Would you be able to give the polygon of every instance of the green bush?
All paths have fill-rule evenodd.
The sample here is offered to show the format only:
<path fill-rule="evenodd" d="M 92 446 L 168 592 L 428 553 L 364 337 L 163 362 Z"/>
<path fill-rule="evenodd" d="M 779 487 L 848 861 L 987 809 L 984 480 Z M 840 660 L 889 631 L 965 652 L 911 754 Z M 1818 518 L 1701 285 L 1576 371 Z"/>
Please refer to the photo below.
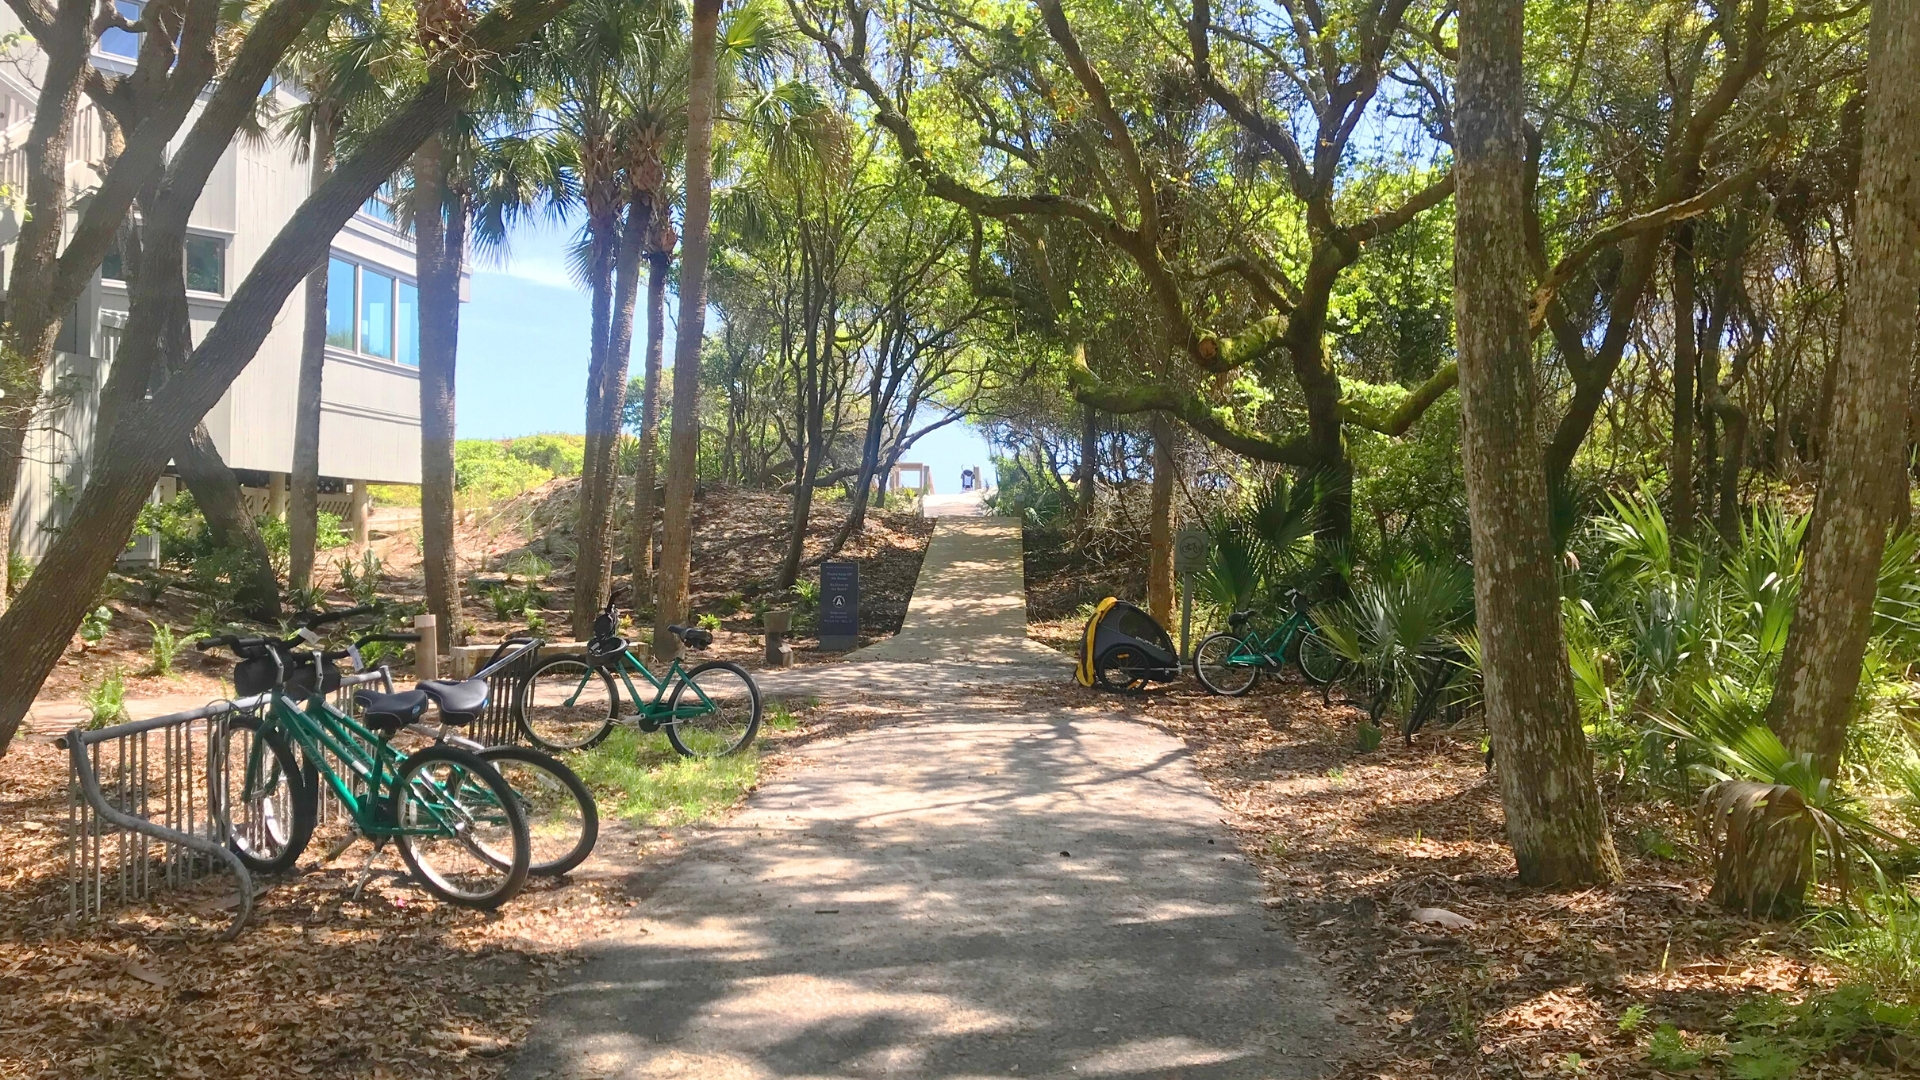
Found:
<path fill-rule="evenodd" d="M 516 460 L 538 467 L 555 476 L 572 476 L 581 474 L 584 463 L 584 436 L 541 434 L 506 440 L 502 445 L 506 454 Z"/>
<path fill-rule="evenodd" d="M 511 497 L 543 483 L 554 475 L 553 471 L 511 454 L 505 444 L 486 440 L 460 440 L 455 443 L 455 490 L 469 501 L 490 503 Z"/>
<path fill-rule="evenodd" d="M 89 714 L 89 730 L 97 730 L 124 720 L 127 715 L 125 704 L 126 690 L 124 674 L 117 665 L 108 668 L 97 677 L 89 680 L 83 685 L 82 702 Z"/>
<path fill-rule="evenodd" d="M 150 652 L 151 660 L 145 674 L 167 676 L 172 674 L 175 661 L 179 653 L 187 643 L 178 636 L 170 625 L 149 621 L 153 636 Z"/>

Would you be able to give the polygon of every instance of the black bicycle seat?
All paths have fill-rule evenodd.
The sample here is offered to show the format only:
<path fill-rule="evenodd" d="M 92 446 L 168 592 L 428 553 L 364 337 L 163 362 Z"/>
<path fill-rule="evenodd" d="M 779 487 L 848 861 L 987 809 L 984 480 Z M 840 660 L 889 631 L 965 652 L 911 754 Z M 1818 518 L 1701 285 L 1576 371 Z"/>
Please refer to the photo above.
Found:
<path fill-rule="evenodd" d="M 1228 618 L 1229 625 L 1237 627 L 1246 623 L 1253 617 L 1254 613 L 1253 609 L 1243 609 L 1232 613 Z"/>
<path fill-rule="evenodd" d="M 389 694 L 365 690 L 355 691 L 354 702 L 363 709 L 363 719 L 370 728 L 389 734 L 417 721 L 430 703 L 427 694 L 418 689 Z"/>
<path fill-rule="evenodd" d="M 686 645 L 690 648 L 698 650 L 705 649 L 713 643 L 713 637 L 712 632 L 702 628 L 670 625 L 668 629 Z"/>
<path fill-rule="evenodd" d="M 628 648 L 628 642 L 622 637 L 615 635 L 600 636 L 596 635 L 588 643 L 588 652 L 597 658 L 605 658 L 617 656 Z"/>
<path fill-rule="evenodd" d="M 448 723 L 463 724 L 475 719 L 488 700 L 490 688 L 485 679 L 470 679 L 462 681 L 428 680 L 418 684 L 418 690 L 430 697 L 439 708 L 442 716 Z"/>

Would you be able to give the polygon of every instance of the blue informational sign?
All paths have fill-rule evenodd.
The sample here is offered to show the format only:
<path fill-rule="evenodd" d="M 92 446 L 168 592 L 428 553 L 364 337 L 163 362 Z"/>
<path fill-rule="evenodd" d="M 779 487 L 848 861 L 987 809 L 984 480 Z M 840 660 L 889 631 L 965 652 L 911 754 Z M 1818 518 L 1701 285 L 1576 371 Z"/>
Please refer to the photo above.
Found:
<path fill-rule="evenodd" d="M 859 631 L 858 563 L 847 561 L 833 561 L 822 564 L 821 571 L 820 606 L 820 648 L 828 651 L 851 649 L 856 645 Z"/>

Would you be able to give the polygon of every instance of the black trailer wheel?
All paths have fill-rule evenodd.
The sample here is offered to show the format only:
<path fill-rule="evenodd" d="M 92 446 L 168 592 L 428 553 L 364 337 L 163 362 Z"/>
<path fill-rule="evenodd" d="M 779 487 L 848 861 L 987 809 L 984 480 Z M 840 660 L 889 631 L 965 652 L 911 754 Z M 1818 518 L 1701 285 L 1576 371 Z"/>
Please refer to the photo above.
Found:
<path fill-rule="evenodd" d="M 1144 688 L 1148 680 L 1146 671 L 1156 665 L 1140 650 L 1128 644 L 1117 644 L 1102 652 L 1096 662 L 1094 673 L 1097 684 L 1112 692 L 1137 692 Z"/>

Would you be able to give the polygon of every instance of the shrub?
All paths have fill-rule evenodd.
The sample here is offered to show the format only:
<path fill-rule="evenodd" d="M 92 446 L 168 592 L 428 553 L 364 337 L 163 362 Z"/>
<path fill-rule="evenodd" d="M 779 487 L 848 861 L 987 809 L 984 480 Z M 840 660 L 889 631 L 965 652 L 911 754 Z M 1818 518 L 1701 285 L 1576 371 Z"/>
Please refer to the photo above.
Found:
<path fill-rule="evenodd" d="M 105 637 L 111 625 L 113 614 L 112 609 L 103 603 L 90 611 L 83 617 L 79 630 L 85 648 L 89 649 L 99 644 Z"/>
<path fill-rule="evenodd" d="M 167 676 L 172 674 L 174 662 L 186 643 L 175 632 L 171 626 L 150 621 L 153 637 L 150 650 L 151 660 L 145 674 Z"/>
<path fill-rule="evenodd" d="M 539 468 L 555 476 L 572 476 L 581 474 L 584 464 L 584 436 L 541 434 L 507 440 L 502 444 L 506 454 L 514 459 Z"/>
<path fill-rule="evenodd" d="M 89 730 L 97 730 L 126 719 L 124 674 L 117 665 L 108 668 L 83 685 L 82 701 L 89 714 Z"/>
<path fill-rule="evenodd" d="M 545 482 L 555 474 L 549 469 L 512 455 L 502 443 L 485 440 L 458 440 L 455 445 L 455 490 L 470 502 L 489 503 L 511 497 Z"/>
<path fill-rule="evenodd" d="M 363 552 L 357 564 L 348 556 L 342 556 L 334 562 L 340 588 L 345 591 L 360 605 L 371 604 L 377 599 L 383 565 L 382 560 L 370 550 Z"/>
<path fill-rule="evenodd" d="M 23 556 L 17 553 L 9 553 L 8 560 L 7 593 L 9 597 L 17 593 L 25 584 L 33 569 L 32 564 Z"/>

